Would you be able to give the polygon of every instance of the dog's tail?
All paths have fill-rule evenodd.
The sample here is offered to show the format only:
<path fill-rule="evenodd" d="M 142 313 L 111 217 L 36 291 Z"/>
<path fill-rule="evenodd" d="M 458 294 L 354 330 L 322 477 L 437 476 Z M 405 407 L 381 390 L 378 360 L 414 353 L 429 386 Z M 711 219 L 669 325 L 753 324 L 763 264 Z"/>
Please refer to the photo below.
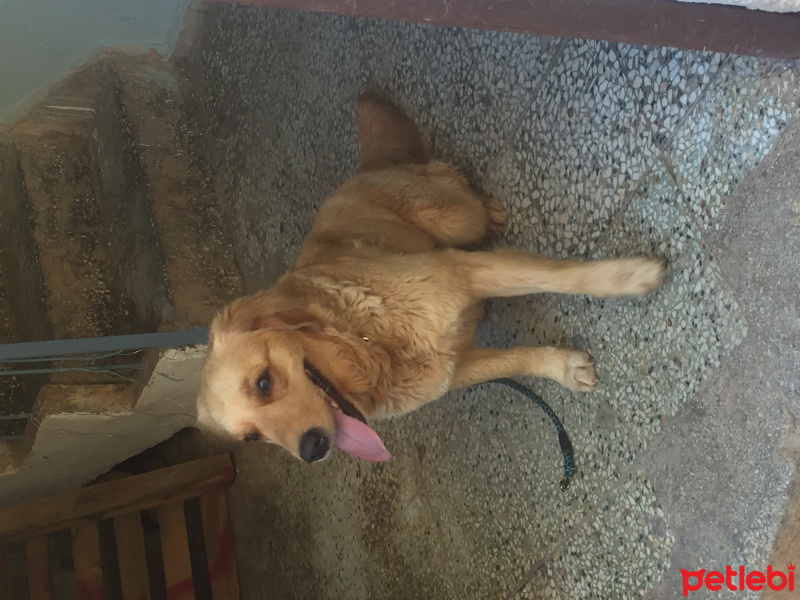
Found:
<path fill-rule="evenodd" d="M 356 109 L 358 121 L 359 139 L 361 147 L 361 162 L 358 172 L 379 170 L 402 164 L 412 163 L 423 164 L 428 163 L 429 157 L 424 147 L 418 128 L 411 119 L 392 103 L 381 98 L 371 90 L 361 95 L 356 104 Z"/>

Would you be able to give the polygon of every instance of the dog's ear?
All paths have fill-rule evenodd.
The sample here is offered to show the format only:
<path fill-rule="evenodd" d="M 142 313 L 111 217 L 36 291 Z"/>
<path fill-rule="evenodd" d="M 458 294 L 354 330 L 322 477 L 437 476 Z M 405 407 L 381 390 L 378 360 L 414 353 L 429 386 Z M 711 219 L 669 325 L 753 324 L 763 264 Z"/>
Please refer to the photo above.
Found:
<path fill-rule="evenodd" d="M 323 327 L 322 322 L 305 309 L 295 308 L 276 310 L 267 304 L 260 294 L 241 298 L 222 310 L 212 323 L 209 343 L 213 344 L 214 333 L 231 332 L 238 332 L 245 333 L 263 329 L 274 330 L 296 330 L 303 329 L 309 332 L 320 331 Z"/>
<path fill-rule="evenodd" d="M 284 330 L 297 330 L 301 329 L 311 333 L 317 333 L 323 329 L 323 324 L 319 319 L 304 309 L 295 308 L 284 310 L 271 314 L 260 316 L 256 321 L 257 329 Z"/>

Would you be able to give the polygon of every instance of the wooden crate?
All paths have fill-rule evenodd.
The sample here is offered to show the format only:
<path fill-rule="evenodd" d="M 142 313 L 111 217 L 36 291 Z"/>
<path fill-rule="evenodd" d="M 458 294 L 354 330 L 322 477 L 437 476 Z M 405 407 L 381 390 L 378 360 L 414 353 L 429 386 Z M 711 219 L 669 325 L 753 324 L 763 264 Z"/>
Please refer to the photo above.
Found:
<path fill-rule="evenodd" d="M 0 510 L 0 600 L 17 600 L 20 596 L 34 600 L 56 600 L 63 598 L 86 600 L 148 600 L 163 597 L 169 600 L 234 600 L 239 598 L 237 571 L 225 492 L 234 479 L 234 470 L 228 455 L 223 454 L 105 483 L 92 486 Z M 70 577 L 58 577 L 59 585 L 54 584 L 54 566 L 49 541 L 61 531 L 70 531 L 72 544 Z M 21 580 L 9 557 L 20 544 L 24 545 L 23 565 L 27 567 L 27 590 L 18 590 Z M 153 554 L 161 555 L 156 564 Z M 146 544 L 146 538 L 157 542 Z"/>

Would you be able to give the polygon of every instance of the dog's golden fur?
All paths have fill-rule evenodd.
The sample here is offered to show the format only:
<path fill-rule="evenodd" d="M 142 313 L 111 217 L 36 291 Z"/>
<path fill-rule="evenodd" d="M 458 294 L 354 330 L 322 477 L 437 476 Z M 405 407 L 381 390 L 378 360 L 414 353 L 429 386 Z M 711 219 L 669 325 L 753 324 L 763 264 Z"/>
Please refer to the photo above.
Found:
<path fill-rule="evenodd" d="M 296 266 L 268 289 L 238 300 L 222 310 L 213 322 L 198 407 L 199 419 L 213 423 L 236 437 L 259 437 L 278 444 L 297 457 L 301 436 L 314 427 L 333 436 L 333 417 L 323 394 L 306 376 L 304 361 L 311 363 L 368 419 L 409 412 L 455 389 L 499 377 L 526 375 L 550 378 L 574 390 L 591 391 L 596 385 L 595 369 L 588 353 L 551 347 L 479 348 L 472 345 L 476 326 L 483 314 L 482 300 L 542 292 L 601 295 L 642 295 L 658 288 L 665 272 L 660 261 L 641 258 L 588 262 L 552 260 L 514 250 L 472 251 L 461 250 L 505 229 L 505 211 L 498 201 L 475 192 L 455 167 L 438 161 L 429 161 L 415 124 L 394 106 L 367 92 L 357 101 L 361 162 L 358 173 L 327 197 L 320 210 Z M 267 371 L 271 379 L 268 395 L 256 390 L 256 380 Z"/>

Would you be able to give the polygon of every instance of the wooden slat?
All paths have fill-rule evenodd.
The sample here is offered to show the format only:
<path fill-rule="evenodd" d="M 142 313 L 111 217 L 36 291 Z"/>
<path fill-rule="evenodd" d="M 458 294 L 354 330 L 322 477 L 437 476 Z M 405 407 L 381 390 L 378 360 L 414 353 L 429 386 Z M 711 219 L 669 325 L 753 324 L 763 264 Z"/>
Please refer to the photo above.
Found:
<path fill-rule="evenodd" d="M 204 494 L 200 499 L 203 529 L 205 540 L 207 557 L 213 600 L 239 600 L 239 590 L 232 533 L 229 521 L 225 492 L 221 490 Z"/>
<path fill-rule="evenodd" d="M 72 533 L 74 564 L 78 600 L 105 600 L 105 593 L 101 559 L 98 527 L 96 523 L 92 523 L 73 528 Z"/>
<path fill-rule="evenodd" d="M 148 600 L 150 596 L 149 582 L 144 539 L 140 512 L 134 512 L 117 516 L 114 520 L 122 593 L 122 600 Z"/>
<path fill-rule="evenodd" d="M 227 488 L 234 479 L 234 470 L 228 455 L 223 454 L 181 464 L 151 472 L 84 488 L 0 510 L 0 545 L 63 529 L 69 529 L 84 524 L 114 517 L 127 512 L 136 512 L 154 507 L 168 500 L 184 499 L 200 495 L 208 491 Z"/>
<path fill-rule="evenodd" d="M 24 544 L 16 544 L 7 548 L 6 560 L 7 574 L 7 583 L 8 595 L 10 600 L 16 600 L 29 597 L 29 587 L 26 550 Z"/>
<path fill-rule="evenodd" d="M 0 600 L 10 600 L 10 593 L 8 575 L 8 566 L 7 562 L 8 550 L 5 546 L 0 546 Z"/>
<path fill-rule="evenodd" d="M 161 505 L 158 509 L 158 518 L 168 600 L 194 600 L 195 596 L 191 564 L 183 501 Z"/>
<path fill-rule="evenodd" d="M 28 539 L 26 544 L 27 554 L 27 564 L 30 595 L 31 600 L 53 600 L 54 596 L 54 590 L 52 572 L 49 557 L 47 537 L 45 534 Z"/>

